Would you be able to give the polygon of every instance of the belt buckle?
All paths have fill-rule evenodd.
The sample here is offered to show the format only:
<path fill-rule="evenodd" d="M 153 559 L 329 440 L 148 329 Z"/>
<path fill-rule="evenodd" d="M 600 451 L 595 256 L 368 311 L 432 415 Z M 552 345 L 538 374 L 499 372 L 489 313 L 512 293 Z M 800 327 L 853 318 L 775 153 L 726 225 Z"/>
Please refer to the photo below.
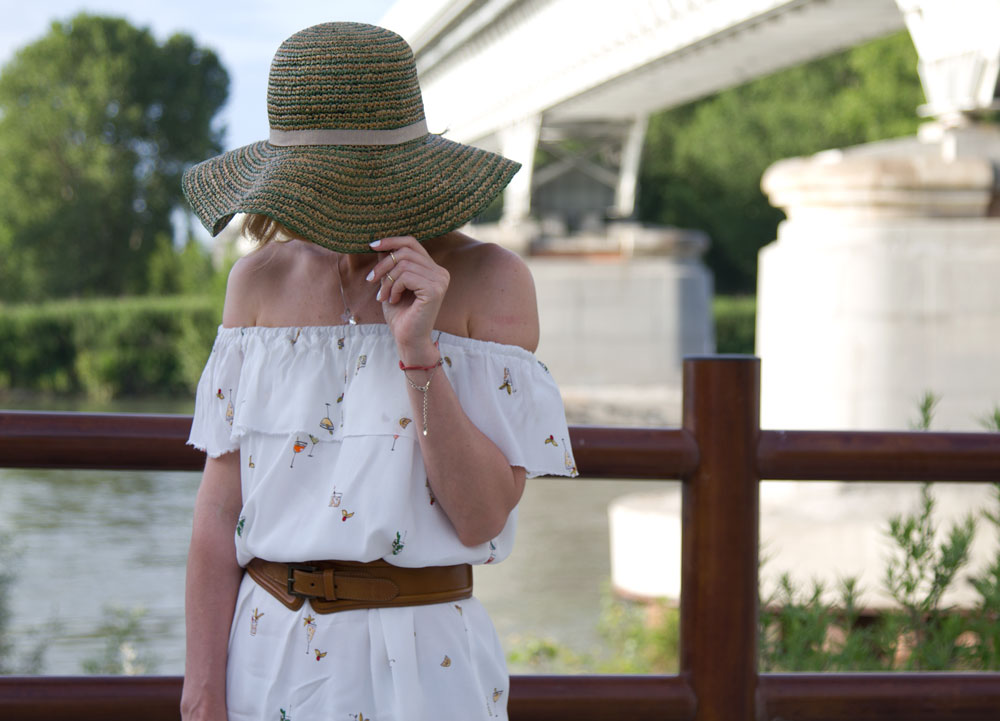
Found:
<path fill-rule="evenodd" d="M 317 567 L 306 564 L 287 563 L 287 592 L 293 596 L 303 598 L 312 598 L 312 596 L 298 592 L 294 590 L 294 572 L 299 571 L 307 573 L 314 573 L 321 570 Z"/>

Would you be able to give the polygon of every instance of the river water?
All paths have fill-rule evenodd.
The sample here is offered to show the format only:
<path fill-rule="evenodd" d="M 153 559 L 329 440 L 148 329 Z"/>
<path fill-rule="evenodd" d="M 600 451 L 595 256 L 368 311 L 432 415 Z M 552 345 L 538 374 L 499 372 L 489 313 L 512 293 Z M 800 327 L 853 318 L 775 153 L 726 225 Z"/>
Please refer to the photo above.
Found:
<path fill-rule="evenodd" d="M 179 472 L 47 471 L 0 469 L 0 531 L 7 533 L 18 555 L 10 597 L 12 637 L 21 653 L 40 644 L 44 647 L 44 674 L 81 674 L 83 661 L 102 657 L 106 641 L 97 632 L 108 606 L 146 609 L 142 622 L 146 650 L 156 659 L 155 673 L 182 674 L 184 645 L 183 597 L 184 573 L 194 499 L 200 474 Z M 607 505 L 617 495 L 669 485 L 640 481 L 593 481 L 545 478 L 530 480 L 520 506 L 518 543 L 512 556 L 501 565 L 476 568 L 476 593 L 490 613 L 507 648 L 532 637 L 549 638 L 579 652 L 591 652 L 601 644 L 596 625 L 610 578 Z M 511 667 L 517 673 L 531 670 Z"/>

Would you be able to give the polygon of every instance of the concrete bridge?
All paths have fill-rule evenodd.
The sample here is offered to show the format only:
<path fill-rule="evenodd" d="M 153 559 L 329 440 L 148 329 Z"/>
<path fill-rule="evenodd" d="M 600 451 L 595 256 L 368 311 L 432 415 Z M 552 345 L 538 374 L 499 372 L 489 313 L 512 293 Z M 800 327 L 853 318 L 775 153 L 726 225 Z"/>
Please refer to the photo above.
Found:
<path fill-rule="evenodd" d="M 612 201 L 609 215 L 628 218 L 633 213 L 639 158 L 648 115 L 904 28 L 904 17 L 894 0 L 547 0 L 423 0 L 419 3 L 399 2 L 389 10 L 381 23 L 405 36 L 415 51 L 430 128 L 451 138 L 501 152 L 525 165 L 504 196 L 504 220 L 511 224 L 527 219 L 530 211 L 532 191 L 573 169 L 608 187 Z M 559 150 L 560 158 L 536 175 L 532 166 L 537 146 L 567 138 L 600 139 L 612 148 L 613 167 L 594 161 L 594 152 L 576 156 Z"/>

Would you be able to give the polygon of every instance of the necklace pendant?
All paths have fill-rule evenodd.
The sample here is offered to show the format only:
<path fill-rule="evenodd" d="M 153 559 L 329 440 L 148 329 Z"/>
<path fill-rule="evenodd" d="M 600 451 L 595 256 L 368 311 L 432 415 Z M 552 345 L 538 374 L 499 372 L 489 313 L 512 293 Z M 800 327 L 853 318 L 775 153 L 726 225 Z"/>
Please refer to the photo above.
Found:
<path fill-rule="evenodd" d="M 344 323 L 354 326 L 358 324 L 357 318 L 349 309 L 345 309 L 345 310 L 341 317 Z"/>

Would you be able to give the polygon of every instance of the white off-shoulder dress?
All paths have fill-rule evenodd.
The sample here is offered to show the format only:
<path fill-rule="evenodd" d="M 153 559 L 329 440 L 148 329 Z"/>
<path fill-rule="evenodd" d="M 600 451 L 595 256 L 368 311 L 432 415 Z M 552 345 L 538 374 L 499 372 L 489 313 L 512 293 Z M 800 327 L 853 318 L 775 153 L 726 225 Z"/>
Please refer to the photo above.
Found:
<path fill-rule="evenodd" d="M 432 494 L 417 443 L 423 420 L 413 410 L 394 341 L 386 325 L 353 326 L 221 328 L 200 381 L 189 443 L 215 457 L 230 451 L 240 451 L 243 507 L 234 533 L 238 562 L 244 566 L 254 557 L 283 562 L 335 559 L 365 562 L 380 559 L 402 567 L 499 563 L 510 553 L 515 536 L 516 508 L 497 537 L 476 547 L 464 547 Z M 393 721 L 506 719 L 508 679 L 504 656 L 490 619 L 476 598 L 453 603 L 317 614 L 307 604 L 293 613 L 244 575 L 230 632 L 227 690 L 230 721 Z M 528 476 L 576 474 L 561 397 L 545 366 L 523 348 L 436 333 L 446 373 L 467 416 L 505 455 L 511 465 L 525 467 Z"/>

